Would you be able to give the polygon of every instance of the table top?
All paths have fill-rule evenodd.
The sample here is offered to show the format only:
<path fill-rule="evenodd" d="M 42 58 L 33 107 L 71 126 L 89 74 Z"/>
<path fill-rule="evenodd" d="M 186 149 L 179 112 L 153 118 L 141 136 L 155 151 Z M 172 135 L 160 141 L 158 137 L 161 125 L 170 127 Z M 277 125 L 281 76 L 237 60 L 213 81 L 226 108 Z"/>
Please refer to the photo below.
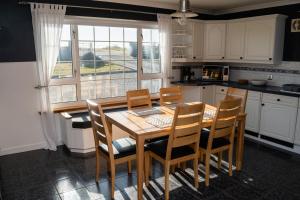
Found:
<path fill-rule="evenodd" d="M 166 135 L 168 135 L 171 129 L 171 122 L 169 126 L 163 127 L 156 126 L 148 122 L 150 118 L 154 116 L 160 118 L 169 118 L 174 116 L 174 108 L 165 106 L 155 107 L 163 112 L 159 114 L 140 116 L 132 114 L 132 111 L 120 111 L 105 113 L 108 122 L 117 126 L 130 134 L 135 137 L 142 135 L 146 138 L 160 137 Z M 203 127 L 207 127 L 211 126 L 213 119 L 213 115 L 212 117 L 204 117 L 203 123 Z M 205 113 L 208 113 L 208 116 L 216 111 L 216 107 L 206 104 L 205 107 Z"/>

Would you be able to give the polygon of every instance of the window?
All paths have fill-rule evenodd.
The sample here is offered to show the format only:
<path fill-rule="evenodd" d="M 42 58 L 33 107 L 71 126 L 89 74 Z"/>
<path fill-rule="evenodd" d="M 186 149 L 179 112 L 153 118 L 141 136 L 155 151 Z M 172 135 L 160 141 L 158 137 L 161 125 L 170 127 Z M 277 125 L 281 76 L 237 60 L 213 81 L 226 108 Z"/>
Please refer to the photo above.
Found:
<path fill-rule="evenodd" d="M 158 29 L 152 28 L 142 28 L 138 26 L 128 25 L 117 26 L 99 25 L 86 25 L 85 23 L 82 25 L 64 25 L 60 45 L 60 50 L 56 65 L 49 88 L 51 103 L 56 103 L 92 99 L 112 98 L 126 96 L 126 91 L 141 88 L 148 88 L 153 93 L 158 92 L 162 84 L 162 77 L 160 63 L 159 40 L 159 34 Z"/>

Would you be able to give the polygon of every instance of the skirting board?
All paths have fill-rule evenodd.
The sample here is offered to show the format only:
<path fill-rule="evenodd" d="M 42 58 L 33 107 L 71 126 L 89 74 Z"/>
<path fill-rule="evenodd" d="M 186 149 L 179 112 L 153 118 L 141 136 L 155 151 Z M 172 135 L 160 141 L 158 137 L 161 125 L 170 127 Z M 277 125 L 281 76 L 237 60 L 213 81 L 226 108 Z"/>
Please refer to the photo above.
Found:
<path fill-rule="evenodd" d="M 7 155 L 11 154 L 24 152 L 33 150 L 42 149 L 46 147 L 46 143 L 45 142 L 42 142 L 33 144 L 18 146 L 7 148 L 1 148 L 0 151 L 0 156 Z"/>

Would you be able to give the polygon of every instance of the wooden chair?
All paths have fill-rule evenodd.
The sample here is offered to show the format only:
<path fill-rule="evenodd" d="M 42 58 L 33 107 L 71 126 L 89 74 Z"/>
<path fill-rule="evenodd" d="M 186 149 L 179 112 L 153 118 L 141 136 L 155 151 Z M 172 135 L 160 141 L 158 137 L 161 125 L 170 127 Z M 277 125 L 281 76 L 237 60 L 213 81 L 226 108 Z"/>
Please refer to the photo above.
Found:
<path fill-rule="evenodd" d="M 160 105 L 163 106 L 173 104 L 179 103 L 183 103 L 183 101 L 182 88 L 179 86 L 177 87 L 161 88 L 160 91 Z"/>
<path fill-rule="evenodd" d="M 148 107 L 151 108 L 152 106 L 151 97 L 148 89 L 140 89 L 142 90 L 137 90 L 127 91 L 127 99 L 128 109 L 144 107 Z"/>
<path fill-rule="evenodd" d="M 170 166 L 173 165 L 190 160 L 193 160 L 194 165 L 195 183 L 195 187 L 198 188 L 198 157 L 199 143 L 200 135 L 199 130 L 201 130 L 204 110 L 204 104 L 200 103 L 191 103 L 187 104 L 179 104 L 176 108 L 171 130 L 168 140 L 162 140 L 148 144 L 148 152 L 145 159 L 145 165 L 146 183 L 148 186 L 149 180 L 149 171 L 152 169 L 150 164 L 152 158 L 156 159 L 164 165 L 165 177 L 165 198 L 169 200 L 169 178 Z"/>
<path fill-rule="evenodd" d="M 232 97 L 238 97 L 242 98 L 241 112 L 244 113 L 245 113 L 246 103 L 247 102 L 248 90 L 235 88 L 229 87 L 227 91 L 225 99 L 230 99 Z"/>
<path fill-rule="evenodd" d="M 87 99 L 87 103 L 93 131 L 95 143 L 96 151 L 96 182 L 98 182 L 100 173 L 100 155 L 106 159 L 107 163 L 107 168 L 110 172 L 111 182 L 111 195 L 112 199 L 114 198 L 115 176 L 115 165 L 127 162 L 128 164 L 128 173 L 131 173 L 131 161 L 136 159 L 136 143 L 134 139 L 128 138 L 123 138 L 112 141 L 112 134 L 110 129 L 109 131 L 103 112 L 102 107 L 95 102 Z"/>
<path fill-rule="evenodd" d="M 232 98 L 229 100 L 225 100 L 221 101 L 219 105 L 210 131 L 204 129 L 201 133 L 199 147 L 199 154 L 201 158 L 204 153 L 205 157 L 205 185 L 209 187 L 210 165 L 210 160 L 211 154 L 219 154 L 218 163 L 218 167 L 220 167 L 222 158 L 222 152 L 228 150 L 229 175 L 232 176 L 232 163 L 233 149 L 234 137 L 236 121 L 237 117 L 240 112 L 242 100 L 241 98 Z"/>

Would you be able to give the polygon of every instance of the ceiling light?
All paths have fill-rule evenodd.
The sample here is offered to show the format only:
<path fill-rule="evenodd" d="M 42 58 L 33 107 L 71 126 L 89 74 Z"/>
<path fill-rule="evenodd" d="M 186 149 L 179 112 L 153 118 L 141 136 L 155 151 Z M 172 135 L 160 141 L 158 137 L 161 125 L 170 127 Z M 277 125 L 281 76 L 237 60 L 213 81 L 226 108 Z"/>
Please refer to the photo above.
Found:
<path fill-rule="evenodd" d="M 171 16 L 177 18 L 177 22 L 181 25 L 185 25 L 187 21 L 187 18 L 190 18 L 198 16 L 198 14 L 191 11 L 190 6 L 190 1 L 188 0 L 180 0 L 179 3 L 179 8 L 176 12 L 171 14 Z"/>

